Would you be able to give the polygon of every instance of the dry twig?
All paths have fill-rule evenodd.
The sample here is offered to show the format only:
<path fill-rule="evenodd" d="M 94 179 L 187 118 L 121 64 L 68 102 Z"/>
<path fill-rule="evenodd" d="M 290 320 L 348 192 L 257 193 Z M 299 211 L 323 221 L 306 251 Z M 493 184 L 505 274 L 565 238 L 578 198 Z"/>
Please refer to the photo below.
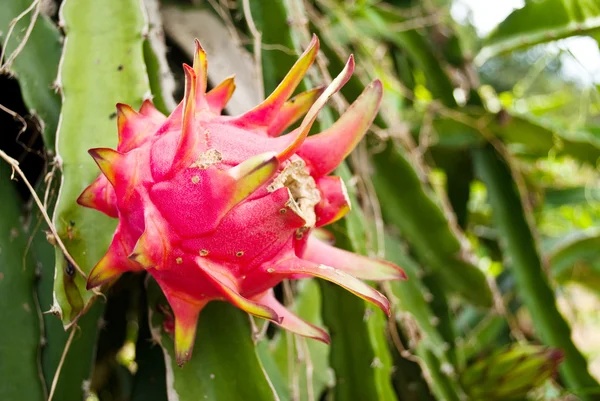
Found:
<path fill-rule="evenodd" d="M 249 0 L 243 0 L 243 7 L 244 15 L 248 25 L 250 32 L 252 33 L 254 45 L 254 54 L 258 85 L 257 84 L 257 88 L 260 92 L 260 98 L 264 99 L 265 96 L 264 91 L 264 84 L 262 78 L 263 77 L 262 70 L 262 49 L 261 45 L 262 35 L 257 29 L 252 16 L 250 8 Z"/>
<path fill-rule="evenodd" d="M 87 279 L 87 275 L 83 271 L 78 265 L 74 259 L 69 253 L 57 232 L 55 227 L 47 213 L 45 208 L 30 182 L 28 180 L 19 166 L 19 162 L 5 153 L 4 151 L 0 150 L 0 158 L 6 161 L 13 168 L 13 178 L 15 172 L 20 176 L 30 192 L 35 202 L 42 214 L 59 247 L 62 251 L 65 257 L 82 276 Z"/>
<path fill-rule="evenodd" d="M 10 22 L 6 37 L 0 55 L 0 73 L 7 72 L 13 62 L 22 50 L 27 42 L 40 12 L 41 4 L 40 0 L 34 0 L 29 7 Z M 4 60 L 5 52 L 7 48 L 8 42 L 17 23 L 28 14 L 32 10 L 34 10 L 30 22 L 23 39 L 9 57 L 5 63 L 1 63 Z"/>
<path fill-rule="evenodd" d="M 66 358 L 67 354 L 72 342 L 75 333 L 79 326 L 74 325 L 71 330 L 71 332 L 66 343 L 54 376 L 53 379 L 48 399 L 48 401 L 52 401 L 56 388 L 62 367 Z"/>

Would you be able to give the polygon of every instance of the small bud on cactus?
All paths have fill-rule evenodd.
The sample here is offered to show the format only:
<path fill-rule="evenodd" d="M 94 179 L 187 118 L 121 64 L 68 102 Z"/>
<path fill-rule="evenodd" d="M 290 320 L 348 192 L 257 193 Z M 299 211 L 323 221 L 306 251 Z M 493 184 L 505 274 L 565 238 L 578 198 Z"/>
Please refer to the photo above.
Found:
<path fill-rule="evenodd" d="M 343 70 L 327 88 L 315 88 L 289 99 L 318 54 L 319 42 L 316 37 L 282 82 L 264 102 L 240 116 L 232 117 L 219 115 L 234 91 L 233 79 L 228 79 L 207 93 L 207 66 L 205 52 L 197 41 L 193 67 L 185 66 L 185 98 L 169 117 L 165 117 L 147 100 L 138 113 L 127 105 L 117 104 L 119 141 L 117 150 L 98 148 L 89 150 L 103 174 L 81 193 L 78 202 L 120 220 L 107 252 L 90 273 L 86 287 L 92 288 L 113 280 L 126 271 L 148 271 L 160 285 L 175 315 L 175 346 L 179 365 L 190 359 L 199 312 L 211 300 L 227 301 L 249 313 L 272 321 L 287 330 L 328 343 L 327 333 L 292 314 L 274 296 L 273 287 L 285 279 L 297 279 L 313 276 L 334 282 L 389 313 L 389 301 L 380 293 L 358 279 L 383 280 L 405 279 L 404 273 L 398 266 L 337 249 L 311 235 L 311 229 L 333 223 L 351 210 L 343 181 L 338 177 L 328 176 L 359 142 L 375 118 L 382 96 L 382 83 L 375 79 L 333 126 L 318 135 L 306 137 L 320 110 L 351 76 L 354 65 L 352 56 Z M 305 114 L 300 126 L 286 135 L 278 135 Z"/>

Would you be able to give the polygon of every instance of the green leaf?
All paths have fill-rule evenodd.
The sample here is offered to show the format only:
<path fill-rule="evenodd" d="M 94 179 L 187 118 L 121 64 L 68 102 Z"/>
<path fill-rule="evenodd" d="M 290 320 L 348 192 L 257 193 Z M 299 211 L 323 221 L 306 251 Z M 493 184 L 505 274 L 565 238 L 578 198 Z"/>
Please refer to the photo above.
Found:
<path fill-rule="evenodd" d="M 476 63 L 480 65 L 493 56 L 532 46 L 538 44 L 572 36 L 591 34 L 597 32 L 600 27 L 600 6 L 596 0 L 538 0 L 536 1 L 527 1 L 523 7 L 514 11 L 491 32 L 484 42 L 484 46 L 476 57 Z"/>
<path fill-rule="evenodd" d="M 63 95 L 63 104 L 57 147 L 63 173 L 63 179 L 54 216 L 54 224 L 68 249 L 84 272 L 89 272 L 107 249 L 116 225 L 115 221 L 97 211 L 78 206 L 76 200 L 84 188 L 100 174 L 93 160 L 87 153 L 88 148 L 101 147 L 115 147 L 117 139 L 115 103 L 120 102 L 137 107 L 141 105 L 143 98 L 150 90 L 142 51 L 143 45 L 144 17 L 140 2 L 136 0 L 110 0 L 99 2 L 67 0 L 62 5 L 61 14 L 66 33 L 66 38 L 59 78 Z M 89 305 L 94 296 L 93 292 L 85 290 L 85 278 L 68 266 L 62 252 L 56 251 L 56 266 L 55 297 L 65 325 L 72 323 Z"/>
<path fill-rule="evenodd" d="M 162 329 L 165 317 L 161 311 L 167 302 L 155 281 L 149 280 L 147 289 L 149 312 L 149 323 L 153 339 L 163 348 L 167 378 L 167 392 L 170 401 L 225 400 L 232 399 L 260 401 L 266 400 L 273 401 L 278 399 L 261 364 L 252 340 L 249 316 L 228 303 L 220 302 L 210 302 L 200 315 L 193 356 L 182 368 L 177 367 L 172 337 Z"/>
<path fill-rule="evenodd" d="M 263 342 L 272 356 L 274 365 L 272 370 L 266 369 L 272 379 L 275 374 L 280 375 L 285 384 L 285 390 L 294 389 L 290 392 L 298 394 L 298 401 L 319 399 L 326 388 L 333 386 L 334 380 L 329 369 L 329 346 L 316 340 L 304 338 L 280 329 L 271 342 Z M 297 288 L 293 305 L 289 308 L 299 316 L 312 324 L 320 327 L 324 326 L 321 315 L 322 307 L 322 298 L 319 285 L 315 279 L 305 279 L 297 282 Z M 310 370 L 310 377 L 311 389 L 309 389 L 307 379 Z M 309 398 L 309 392 L 313 394 Z"/>
<path fill-rule="evenodd" d="M 11 170 L 3 161 L 0 165 L 0 213 L 2 217 L 0 221 L 0 324 L 3 329 L 2 340 L 0 344 L 0 376 L 2 380 L 0 387 L 0 399 L 5 400 L 25 399 L 34 401 L 46 399 L 39 369 L 40 338 L 41 334 L 39 309 L 34 294 L 36 275 L 36 268 L 30 254 L 26 253 L 28 246 L 28 238 L 23 229 L 23 225 L 19 218 L 22 214 L 20 198 L 11 181 Z"/>
<path fill-rule="evenodd" d="M 43 132 L 44 141 L 48 147 L 53 148 L 60 110 L 60 99 L 54 87 L 58 69 L 61 49 L 61 39 L 59 31 L 46 15 L 38 15 L 36 22 L 25 45 L 9 67 L 18 79 L 24 101 L 31 112 L 38 116 L 43 123 Z M 33 3 L 29 0 L 4 0 L 2 4 L 2 11 L 0 15 L 0 36 L 4 45 L 10 22 Z M 18 21 L 5 48 L 5 62 L 25 38 L 25 33 L 30 23 L 33 12 L 31 12 Z"/>
<path fill-rule="evenodd" d="M 384 218 L 389 223 L 395 225 L 412 248 L 420 262 L 442 279 L 447 287 L 467 300 L 477 305 L 489 307 L 492 303 L 492 296 L 484 274 L 464 256 L 466 252 L 458 236 L 456 230 L 447 219 L 442 209 L 423 184 L 402 150 L 390 141 L 383 151 L 372 158 L 375 169 L 372 178 L 378 195 Z"/>
<path fill-rule="evenodd" d="M 600 386 L 587 370 L 587 361 L 573 343 L 571 337 L 571 329 L 558 310 L 553 291 L 544 272 L 531 227 L 529 225 L 519 192 L 514 183 L 510 169 L 491 146 L 474 150 L 474 161 L 477 173 L 487 187 L 495 224 L 501 238 L 504 258 L 510 261 L 511 270 L 516 280 L 519 295 L 529 312 L 537 333 L 546 344 L 559 348 L 565 353 L 565 359 L 559 370 L 568 388 L 585 401 L 598 399 L 591 394 L 600 390 Z"/>

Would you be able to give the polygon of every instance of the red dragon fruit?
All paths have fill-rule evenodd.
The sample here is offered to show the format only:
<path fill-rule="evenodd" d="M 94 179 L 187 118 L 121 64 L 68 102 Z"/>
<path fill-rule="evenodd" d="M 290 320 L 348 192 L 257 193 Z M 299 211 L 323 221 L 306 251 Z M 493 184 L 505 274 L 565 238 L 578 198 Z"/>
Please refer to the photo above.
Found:
<path fill-rule="evenodd" d="M 403 271 L 395 265 L 361 256 L 335 248 L 311 235 L 312 230 L 338 220 L 351 210 L 343 181 L 338 177 L 328 175 L 356 146 L 374 119 L 382 97 L 382 83 L 374 80 L 332 127 L 317 135 L 307 136 L 321 108 L 350 78 L 355 64 L 351 56 L 342 72 L 327 88 L 315 88 L 289 99 L 316 57 L 320 42 L 315 38 L 282 82 L 264 102 L 242 115 L 233 117 L 219 115 L 236 87 L 231 77 L 207 93 L 207 65 L 205 52 L 197 41 L 193 67 L 185 65 L 185 98 L 169 117 L 164 116 L 145 100 L 138 113 L 125 104 L 117 104 L 119 140 L 117 150 L 98 148 L 89 151 L 103 174 L 84 190 L 78 200 L 79 205 L 93 208 L 120 220 L 106 254 L 91 271 L 87 284 L 88 289 L 107 283 L 127 271 L 148 271 L 162 288 L 175 316 L 175 345 L 177 361 L 181 365 L 191 357 L 199 312 L 211 300 L 224 300 L 255 316 L 271 320 L 286 330 L 329 343 L 329 334 L 292 314 L 274 296 L 273 287 L 285 279 L 299 279 L 312 276 L 332 281 L 389 313 L 389 302 L 382 294 L 360 280 L 389 280 L 405 278 Z M 284 135 L 277 136 L 305 114 L 299 127 Z"/>

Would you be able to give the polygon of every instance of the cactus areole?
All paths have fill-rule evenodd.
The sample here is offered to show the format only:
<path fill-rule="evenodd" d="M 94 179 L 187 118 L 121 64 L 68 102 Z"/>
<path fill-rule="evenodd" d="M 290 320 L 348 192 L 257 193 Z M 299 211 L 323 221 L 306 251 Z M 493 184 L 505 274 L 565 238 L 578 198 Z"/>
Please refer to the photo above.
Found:
<path fill-rule="evenodd" d="M 175 316 L 175 345 L 177 361 L 181 365 L 190 358 L 199 314 L 205 305 L 212 300 L 227 301 L 252 315 L 271 320 L 286 330 L 329 343 L 329 334 L 292 314 L 274 296 L 273 287 L 283 280 L 314 276 L 333 282 L 376 305 L 389 314 L 389 302 L 382 294 L 360 280 L 392 280 L 405 278 L 403 271 L 393 264 L 368 258 L 335 248 L 311 235 L 312 230 L 338 220 L 351 209 L 343 182 L 339 177 L 329 175 L 360 141 L 375 117 L 382 97 L 382 83 L 374 80 L 335 124 L 320 134 L 307 137 L 321 107 L 350 79 L 355 64 L 351 56 L 343 70 L 328 87 L 309 90 L 289 99 L 318 54 L 319 42 L 315 36 L 310 45 L 278 87 L 264 102 L 240 116 L 222 116 L 221 112 L 234 91 L 233 77 L 207 92 L 207 56 L 197 40 L 193 68 L 185 64 L 185 97 L 170 116 L 166 117 L 156 110 L 150 101 L 145 101 L 138 112 L 123 104 L 118 104 L 118 149 L 98 148 L 89 151 L 103 173 L 79 196 L 78 203 L 120 220 L 107 252 L 89 274 L 87 287 L 92 288 L 113 280 L 126 271 L 149 271 L 163 290 Z M 304 115 L 299 127 L 284 135 L 279 135 Z"/>

